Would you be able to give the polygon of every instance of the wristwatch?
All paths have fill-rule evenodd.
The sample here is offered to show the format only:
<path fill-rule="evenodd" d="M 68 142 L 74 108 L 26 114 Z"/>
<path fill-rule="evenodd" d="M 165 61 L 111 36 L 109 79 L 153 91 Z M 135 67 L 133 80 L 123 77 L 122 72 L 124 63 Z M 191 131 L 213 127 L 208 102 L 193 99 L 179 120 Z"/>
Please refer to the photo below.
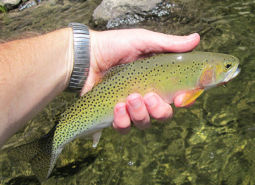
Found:
<path fill-rule="evenodd" d="M 73 33 L 73 44 L 74 61 L 73 70 L 70 79 L 69 84 L 67 89 L 71 91 L 77 91 L 81 90 L 84 85 L 88 75 L 90 63 L 90 39 L 89 30 L 87 26 L 83 24 L 77 23 L 71 23 L 67 26 L 72 27 Z"/>

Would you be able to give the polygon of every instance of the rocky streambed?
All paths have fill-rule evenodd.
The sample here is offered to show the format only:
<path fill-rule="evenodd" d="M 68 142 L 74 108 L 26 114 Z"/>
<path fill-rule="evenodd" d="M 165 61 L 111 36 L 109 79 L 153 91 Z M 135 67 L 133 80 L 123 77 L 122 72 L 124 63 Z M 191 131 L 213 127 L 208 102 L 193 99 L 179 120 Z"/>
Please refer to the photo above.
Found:
<path fill-rule="evenodd" d="M 66 26 L 70 22 L 80 22 L 86 24 L 95 29 L 100 30 L 119 28 L 142 27 L 153 29 L 151 25 L 157 22 L 158 24 L 154 29 L 160 31 L 160 25 L 165 24 L 172 25 L 172 28 L 166 32 L 186 34 L 197 30 L 197 24 L 200 20 L 197 15 L 202 13 L 194 7 L 201 3 L 197 1 L 175 0 L 143 0 L 139 1 L 129 0 L 88 0 L 84 1 L 62 0 L 31 0 L 27 1 L 21 0 L 17 0 L 15 5 L 10 4 L 15 0 L 0 0 L 0 6 L 5 7 L 9 12 L 0 14 L 0 39 L 7 40 L 18 37 L 26 32 L 30 32 L 42 33 Z M 185 24 L 190 23 L 191 21 L 196 28 L 190 28 L 186 30 Z M 204 27 L 199 24 L 200 29 L 201 31 Z"/>

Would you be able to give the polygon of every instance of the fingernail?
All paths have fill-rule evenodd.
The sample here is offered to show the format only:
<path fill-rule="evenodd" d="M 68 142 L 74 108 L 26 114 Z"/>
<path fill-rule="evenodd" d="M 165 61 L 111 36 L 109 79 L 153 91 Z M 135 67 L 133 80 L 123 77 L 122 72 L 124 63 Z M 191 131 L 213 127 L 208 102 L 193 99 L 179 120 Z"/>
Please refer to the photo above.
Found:
<path fill-rule="evenodd" d="M 125 115 L 126 114 L 126 110 L 125 106 L 121 106 L 123 107 L 119 107 L 117 110 L 117 113 L 120 115 Z"/>
<path fill-rule="evenodd" d="M 190 34 L 189 37 L 192 38 L 196 38 L 198 35 L 198 33 L 192 33 L 194 34 Z"/>
<path fill-rule="evenodd" d="M 135 109 L 139 109 L 137 108 L 141 107 L 142 103 L 140 97 L 137 97 L 131 100 L 130 101 L 131 106 Z"/>
<path fill-rule="evenodd" d="M 146 103 L 147 103 L 149 107 L 155 107 L 157 104 L 157 97 L 156 99 L 155 95 L 152 95 L 147 98 L 146 99 Z"/>

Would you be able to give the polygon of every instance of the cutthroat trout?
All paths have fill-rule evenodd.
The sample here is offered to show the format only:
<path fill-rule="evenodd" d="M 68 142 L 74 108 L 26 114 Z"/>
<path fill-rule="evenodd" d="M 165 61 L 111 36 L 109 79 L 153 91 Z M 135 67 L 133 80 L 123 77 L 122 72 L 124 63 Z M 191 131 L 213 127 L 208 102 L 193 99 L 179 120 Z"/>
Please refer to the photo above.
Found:
<path fill-rule="evenodd" d="M 80 98 L 61 115 L 59 121 L 49 133 L 38 140 L 24 145 L 19 146 L 9 151 L 9 154 L 14 155 L 21 159 L 26 159 L 31 163 L 33 172 L 42 180 L 48 178 L 52 171 L 58 157 L 65 145 L 81 135 L 93 135 L 93 147 L 97 145 L 103 128 L 110 126 L 113 120 L 113 112 L 115 104 L 122 101 L 130 94 L 135 92 L 143 95 L 152 91 L 157 93 L 163 98 L 171 102 L 178 93 L 186 91 L 186 95 L 183 101 L 184 106 L 195 100 L 204 90 L 227 82 L 237 76 L 240 71 L 238 67 L 240 61 L 235 57 L 230 55 L 206 52 L 188 52 L 190 53 L 166 54 L 162 54 L 139 60 L 133 63 L 125 64 L 114 67 L 103 77 L 102 81 L 98 84 L 90 91 Z"/>

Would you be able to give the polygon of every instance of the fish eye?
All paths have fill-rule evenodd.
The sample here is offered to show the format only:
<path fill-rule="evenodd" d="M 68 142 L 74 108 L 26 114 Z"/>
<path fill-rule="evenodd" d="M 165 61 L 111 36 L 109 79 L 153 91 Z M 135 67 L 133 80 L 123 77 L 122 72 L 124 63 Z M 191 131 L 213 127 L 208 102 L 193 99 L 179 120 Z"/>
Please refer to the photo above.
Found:
<path fill-rule="evenodd" d="M 231 67 L 233 65 L 230 64 L 226 64 L 225 66 L 227 69 Z"/>

